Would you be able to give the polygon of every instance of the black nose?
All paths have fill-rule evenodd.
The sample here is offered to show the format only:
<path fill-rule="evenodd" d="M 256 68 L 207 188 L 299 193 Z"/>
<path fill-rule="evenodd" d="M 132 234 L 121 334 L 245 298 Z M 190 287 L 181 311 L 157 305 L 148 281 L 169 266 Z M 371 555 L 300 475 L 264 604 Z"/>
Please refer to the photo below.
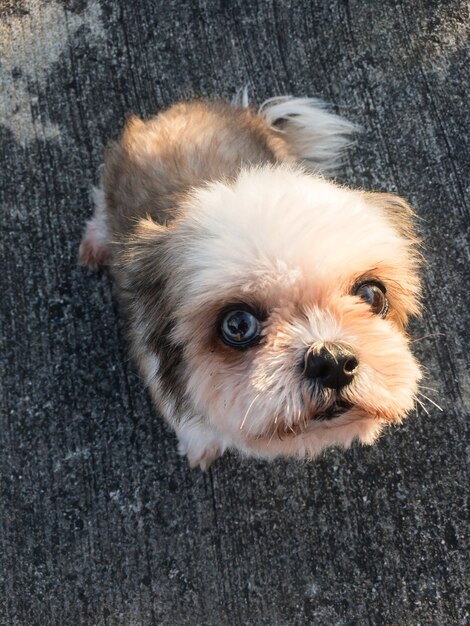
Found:
<path fill-rule="evenodd" d="M 314 379 L 324 386 L 338 391 L 350 383 L 354 377 L 358 367 L 358 360 L 350 350 L 341 345 L 332 345 L 327 348 L 323 347 L 317 352 L 309 352 L 306 357 L 304 364 L 304 374 L 307 378 Z"/>

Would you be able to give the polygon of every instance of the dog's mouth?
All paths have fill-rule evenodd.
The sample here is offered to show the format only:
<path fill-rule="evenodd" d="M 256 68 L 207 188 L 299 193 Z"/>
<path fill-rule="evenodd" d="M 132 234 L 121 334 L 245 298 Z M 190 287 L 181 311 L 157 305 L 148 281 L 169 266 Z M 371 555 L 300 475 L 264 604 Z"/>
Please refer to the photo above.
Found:
<path fill-rule="evenodd" d="M 315 422 L 329 421 L 341 416 L 355 406 L 347 401 L 337 400 L 328 408 L 316 412 L 306 419 L 296 424 L 287 424 L 282 421 L 277 422 L 274 429 L 269 436 L 270 440 L 275 434 L 280 439 L 295 437 L 304 434 L 309 431 Z M 260 435 L 258 439 L 266 437 L 264 435 Z"/>
<path fill-rule="evenodd" d="M 354 406 L 349 402 L 341 400 L 336 400 L 331 406 L 324 410 L 315 413 L 311 415 L 310 420 L 317 421 L 328 421 L 340 416 L 348 410 Z"/>

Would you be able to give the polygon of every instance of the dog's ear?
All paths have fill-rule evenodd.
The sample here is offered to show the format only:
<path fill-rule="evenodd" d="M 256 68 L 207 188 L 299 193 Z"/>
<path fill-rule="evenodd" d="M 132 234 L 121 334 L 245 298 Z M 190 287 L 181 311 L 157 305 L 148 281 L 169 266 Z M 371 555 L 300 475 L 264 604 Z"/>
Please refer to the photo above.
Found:
<path fill-rule="evenodd" d="M 126 276 L 126 280 L 130 281 L 134 290 L 139 291 L 140 287 L 147 291 L 155 282 L 159 283 L 167 265 L 166 261 L 170 228 L 166 225 L 155 222 L 151 217 L 147 216 L 138 220 L 132 232 L 122 241 L 115 244 L 115 256 L 117 265 L 124 271 L 119 273 Z"/>
<path fill-rule="evenodd" d="M 131 234 L 120 243 L 116 243 L 115 260 L 121 271 L 116 272 L 116 279 L 119 285 L 119 293 L 124 305 L 136 319 L 146 320 L 139 330 L 148 345 L 158 345 L 162 335 L 170 331 L 168 329 L 171 324 L 173 303 L 171 286 L 172 282 L 172 264 L 170 259 L 172 244 L 172 227 L 155 222 L 150 216 L 138 220 Z"/>
<path fill-rule="evenodd" d="M 407 253 L 403 260 L 399 275 L 390 287 L 391 296 L 395 292 L 397 302 L 402 302 L 401 306 L 397 305 L 392 313 L 401 325 L 405 325 L 409 315 L 415 316 L 419 314 L 421 307 L 421 289 L 420 270 L 423 263 L 423 257 L 420 250 L 422 246 L 421 241 L 415 229 L 415 214 L 407 202 L 399 196 L 391 193 L 375 192 L 363 192 L 365 200 L 378 210 L 383 212 L 386 218 L 396 232 L 407 245 Z"/>
<path fill-rule="evenodd" d="M 414 246 L 419 245 L 420 241 L 416 233 L 415 224 L 415 214 L 405 199 L 392 193 L 376 192 L 364 192 L 364 196 L 367 202 L 382 210 L 397 232 Z"/>

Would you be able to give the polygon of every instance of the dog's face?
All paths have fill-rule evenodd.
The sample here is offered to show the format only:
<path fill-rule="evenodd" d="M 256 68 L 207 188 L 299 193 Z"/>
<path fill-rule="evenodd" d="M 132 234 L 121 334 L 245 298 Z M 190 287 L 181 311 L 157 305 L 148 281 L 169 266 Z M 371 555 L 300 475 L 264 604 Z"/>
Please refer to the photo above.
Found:
<path fill-rule="evenodd" d="M 368 444 L 375 440 L 385 423 L 399 422 L 413 406 L 420 370 L 411 353 L 404 329 L 408 316 L 417 313 L 419 283 L 416 272 L 419 263 L 407 205 L 395 196 L 352 191 L 288 167 L 274 167 L 244 171 L 234 183 L 215 183 L 195 192 L 184 205 L 179 218 L 162 234 L 167 270 L 171 280 L 166 302 L 171 302 L 172 340 L 183 350 L 183 379 L 189 411 L 206 416 L 219 433 L 242 448 L 263 455 L 288 454 L 302 457 L 313 455 L 329 444 L 349 445 L 355 437 Z"/>

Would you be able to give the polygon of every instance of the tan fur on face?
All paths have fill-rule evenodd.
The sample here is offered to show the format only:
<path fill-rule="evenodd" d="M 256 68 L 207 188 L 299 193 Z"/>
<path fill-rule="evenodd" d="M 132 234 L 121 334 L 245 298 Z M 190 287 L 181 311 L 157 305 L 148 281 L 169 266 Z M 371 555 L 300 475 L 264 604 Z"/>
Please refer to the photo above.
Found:
<path fill-rule="evenodd" d="M 349 446 L 354 439 L 371 444 L 387 423 L 400 422 L 412 407 L 420 375 L 404 330 L 408 317 L 419 312 L 418 244 L 412 225 L 412 213 L 405 201 L 391 194 L 368 193 L 340 187 L 295 165 L 293 156 L 331 167 L 345 143 L 344 134 L 351 126 L 329 114 L 316 115 L 311 101 L 288 99 L 274 103 L 263 115 L 222 103 L 195 102 L 180 104 L 145 122 L 131 117 L 119 142 L 112 143 L 106 153 L 99 207 L 81 246 L 83 264 L 106 259 L 117 282 L 118 291 L 129 320 L 132 353 L 150 389 L 155 404 L 178 433 L 180 448 L 192 464 L 204 467 L 228 446 L 258 456 L 312 457 L 329 445 Z M 348 347 L 360 363 L 354 380 L 339 393 L 304 377 L 306 352 L 338 344 Z M 259 344 L 239 351 L 221 341 L 220 322 L 227 307 L 249 305 L 263 322 Z M 384 284 L 390 307 L 385 319 L 373 314 L 354 292 L 355 284 L 370 280 Z M 322 416 L 339 402 L 349 406 L 325 422 Z M 269 128 L 281 113 L 286 116 L 280 126 Z M 309 142 L 314 135 L 320 138 L 318 152 Z"/>

